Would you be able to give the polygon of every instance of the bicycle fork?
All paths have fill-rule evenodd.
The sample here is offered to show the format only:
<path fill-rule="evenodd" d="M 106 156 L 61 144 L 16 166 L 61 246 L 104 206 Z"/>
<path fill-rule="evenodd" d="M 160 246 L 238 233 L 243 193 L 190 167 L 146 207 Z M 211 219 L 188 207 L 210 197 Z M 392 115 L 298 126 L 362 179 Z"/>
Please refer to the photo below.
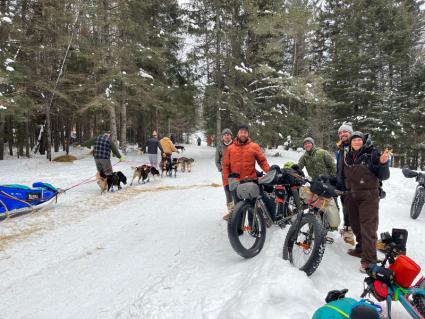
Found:
<path fill-rule="evenodd" d="M 264 219 L 266 223 L 267 228 L 268 228 L 272 226 L 273 221 L 267 208 L 262 198 L 257 198 L 254 209 L 254 217 L 258 214 L 258 210 L 259 210 L 262 212 L 260 213 Z"/>

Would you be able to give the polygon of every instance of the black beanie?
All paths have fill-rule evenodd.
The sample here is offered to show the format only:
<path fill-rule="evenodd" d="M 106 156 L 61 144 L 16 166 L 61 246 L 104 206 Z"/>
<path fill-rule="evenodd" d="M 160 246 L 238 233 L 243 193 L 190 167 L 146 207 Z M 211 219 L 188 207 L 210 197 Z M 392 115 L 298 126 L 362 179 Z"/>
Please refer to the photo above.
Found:
<path fill-rule="evenodd" d="M 249 126 L 246 124 L 241 124 L 240 126 L 239 124 L 238 131 L 241 130 L 247 130 L 249 133 Z"/>
<path fill-rule="evenodd" d="M 365 136 L 362 132 L 358 131 L 357 131 L 353 132 L 353 133 L 350 139 L 350 143 L 354 138 L 360 138 L 364 141 L 362 142 L 365 142 Z"/>
<path fill-rule="evenodd" d="M 380 317 L 377 311 L 374 307 L 368 305 L 362 304 L 364 305 L 360 305 L 353 307 L 350 318 L 353 319 L 380 319 Z"/>

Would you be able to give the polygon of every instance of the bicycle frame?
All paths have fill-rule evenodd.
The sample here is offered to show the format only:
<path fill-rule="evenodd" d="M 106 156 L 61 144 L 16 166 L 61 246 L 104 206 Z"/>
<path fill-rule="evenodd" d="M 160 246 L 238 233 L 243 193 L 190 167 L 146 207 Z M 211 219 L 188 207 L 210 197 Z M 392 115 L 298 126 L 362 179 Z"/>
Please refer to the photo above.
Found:
<path fill-rule="evenodd" d="M 255 200 L 254 209 L 254 214 L 257 214 L 259 209 L 262 211 L 263 218 L 264 218 L 268 228 L 275 222 L 279 224 L 279 225 L 287 223 L 293 216 L 288 216 L 289 204 L 289 199 L 292 193 L 287 190 L 287 185 L 275 185 L 275 190 L 284 190 L 285 194 L 283 198 L 277 197 L 275 202 L 276 204 L 275 212 L 274 213 L 275 219 L 273 219 L 272 214 L 265 203 L 263 199 L 264 194 L 264 190 L 261 188 L 261 193 L 259 197 Z M 276 217 L 280 215 L 284 217 L 280 220 L 276 220 Z M 291 189 L 295 201 L 295 193 Z"/>
<path fill-rule="evenodd" d="M 425 289 L 417 288 L 416 287 L 405 289 L 392 284 L 389 288 L 389 293 L 387 299 L 387 303 L 389 319 L 391 318 L 391 302 L 394 300 L 399 301 L 412 318 L 417 319 L 425 319 L 417 310 L 414 306 L 409 300 L 408 297 L 411 295 L 420 295 L 425 296 Z M 401 290 L 401 294 L 397 293 Z"/>

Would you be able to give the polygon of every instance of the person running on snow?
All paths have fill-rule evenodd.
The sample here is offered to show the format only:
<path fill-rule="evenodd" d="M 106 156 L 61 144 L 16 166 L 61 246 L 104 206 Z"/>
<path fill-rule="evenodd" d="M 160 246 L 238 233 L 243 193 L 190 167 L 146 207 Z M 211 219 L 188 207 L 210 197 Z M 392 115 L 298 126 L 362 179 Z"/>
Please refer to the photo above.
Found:
<path fill-rule="evenodd" d="M 110 131 L 105 131 L 103 134 L 84 143 L 83 146 L 91 148 L 90 147 L 94 145 L 93 154 L 96 166 L 98 172 L 106 175 L 110 175 L 113 173 L 111 161 L 110 159 L 111 155 L 111 151 L 121 162 L 125 159 L 119 152 L 115 144 L 113 143 L 111 133 Z"/>
<path fill-rule="evenodd" d="M 338 180 L 339 173 L 343 168 L 344 160 L 345 156 L 348 152 L 350 147 L 350 139 L 353 133 L 353 129 L 351 123 L 345 122 L 339 127 L 338 132 L 339 140 L 336 144 L 337 148 L 336 153 L 337 188 L 340 190 L 345 190 L 345 186 L 343 181 Z M 355 241 L 353 232 L 350 225 L 349 219 L 348 208 L 345 202 L 345 197 L 344 195 L 340 197 L 341 201 L 344 220 L 344 226 L 341 232 L 344 241 L 349 244 L 353 246 L 355 245 Z"/>
<path fill-rule="evenodd" d="M 257 162 L 264 171 L 267 172 L 271 169 L 266 158 L 258 144 L 254 143 L 249 137 L 249 127 L 246 125 L 241 125 L 238 130 L 237 137 L 230 146 L 226 150 L 222 164 L 222 170 L 223 186 L 229 186 L 229 175 L 238 176 L 237 179 L 242 180 L 246 179 L 257 180 L 257 174 L 255 166 Z M 227 214 L 222 219 L 228 220 L 231 215 Z M 233 200 L 236 201 L 235 195 Z"/>
<path fill-rule="evenodd" d="M 368 136 L 360 132 L 354 132 L 351 137 L 350 142 L 350 149 L 344 159 L 342 169 L 339 173 L 339 178 L 344 181 L 346 190 L 348 191 L 345 200 L 349 213 L 350 224 L 356 237 L 357 243 L 355 249 L 349 250 L 348 254 L 361 258 L 360 272 L 366 273 L 366 267 L 371 263 L 377 263 L 377 255 L 376 246 L 379 215 L 379 193 L 380 181 L 388 179 L 390 175 L 390 171 L 388 165 L 388 152 L 386 151 L 381 155 L 377 149 L 372 143 Z"/>
<path fill-rule="evenodd" d="M 314 180 L 319 177 L 319 175 L 336 176 L 336 166 L 333 159 L 331 154 L 327 151 L 323 149 L 316 147 L 313 138 L 308 137 L 303 140 L 303 147 L 305 152 L 298 161 L 298 165 L 301 170 L 305 167 L 310 177 Z"/>
<path fill-rule="evenodd" d="M 171 163 L 171 157 L 173 152 L 177 152 L 177 150 L 176 148 L 169 137 L 163 137 L 160 141 L 160 145 L 162 149 L 162 156 L 167 159 L 168 163 Z"/>
<path fill-rule="evenodd" d="M 158 158 L 157 153 L 159 147 L 161 154 L 164 153 L 161 145 L 158 139 L 157 131 L 153 131 L 151 138 L 148 139 L 147 144 L 147 151 L 149 159 L 150 165 L 157 167 L 158 165 Z"/>
<path fill-rule="evenodd" d="M 216 148 L 215 159 L 215 163 L 217 168 L 220 173 L 222 172 L 222 165 L 224 154 L 227 148 L 233 143 L 232 136 L 233 136 L 231 131 L 229 128 L 225 128 L 222 132 L 222 139 Z M 226 198 L 226 202 L 228 210 L 228 214 L 230 214 L 234 208 L 234 204 L 232 199 L 232 195 L 229 189 L 229 185 L 225 186 L 224 185 L 224 190 Z"/>

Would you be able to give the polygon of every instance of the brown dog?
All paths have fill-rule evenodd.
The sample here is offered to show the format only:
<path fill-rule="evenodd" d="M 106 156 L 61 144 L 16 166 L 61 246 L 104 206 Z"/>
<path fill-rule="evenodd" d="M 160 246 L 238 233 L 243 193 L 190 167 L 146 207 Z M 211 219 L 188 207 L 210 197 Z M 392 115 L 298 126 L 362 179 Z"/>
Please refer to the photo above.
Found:
<path fill-rule="evenodd" d="M 102 177 L 100 173 L 98 172 L 97 171 L 96 178 L 97 183 L 99 186 L 101 191 L 101 195 L 102 194 L 107 191 L 108 187 L 107 179 L 106 177 Z"/>
<path fill-rule="evenodd" d="M 194 158 L 180 157 L 178 160 L 181 166 L 181 171 L 184 172 L 187 170 L 189 172 L 191 172 L 192 166 L 194 162 Z"/>
<path fill-rule="evenodd" d="M 149 182 L 149 174 L 150 174 L 155 178 L 156 176 L 159 177 L 159 172 L 155 167 L 150 165 L 145 164 L 138 167 L 132 167 L 134 170 L 133 176 L 132 180 L 130 184 L 131 186 L 133 183 L 134 179 L 138 177 L 138 183 L 140 183 L 141 178 L 142 180 L 142 184 Z"/>

